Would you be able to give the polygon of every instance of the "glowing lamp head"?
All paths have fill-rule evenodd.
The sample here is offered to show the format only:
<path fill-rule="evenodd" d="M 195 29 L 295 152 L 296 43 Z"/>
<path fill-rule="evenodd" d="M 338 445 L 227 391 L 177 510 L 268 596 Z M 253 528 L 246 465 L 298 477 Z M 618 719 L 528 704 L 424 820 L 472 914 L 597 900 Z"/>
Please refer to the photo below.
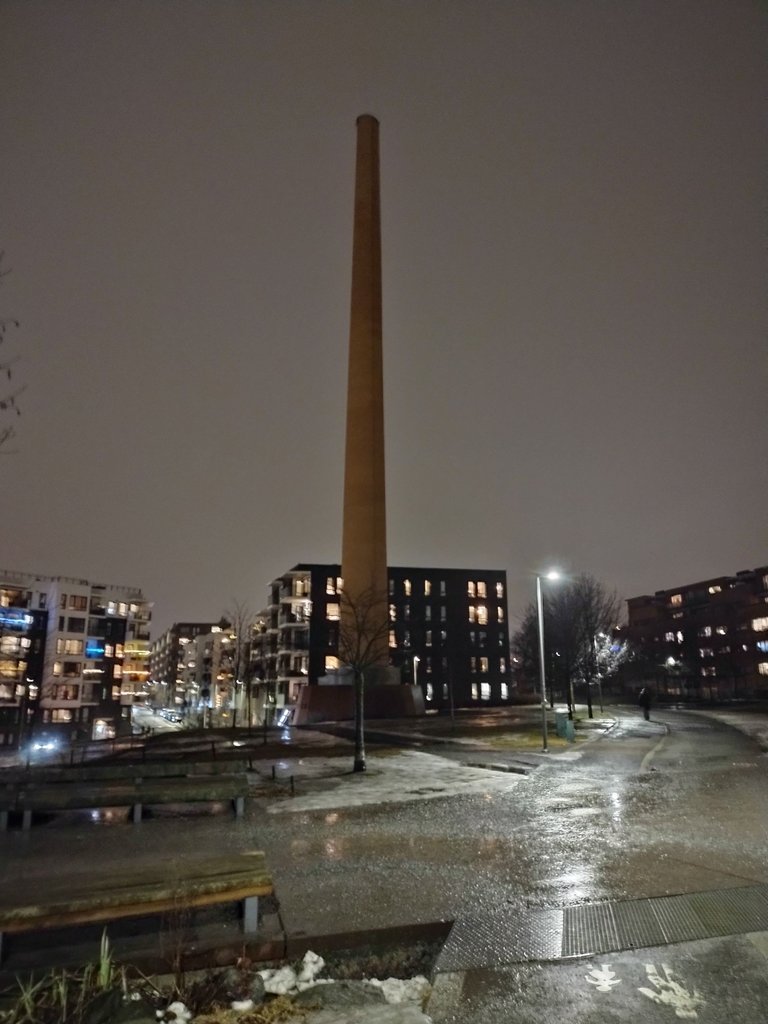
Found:
<path fill-rule="evenodd" d="M 552 569 L 545 574 L 545 578 L 549 580 L 556 580 L 560 579 L 561 575 L 559 571 L 555 569 Z"/>

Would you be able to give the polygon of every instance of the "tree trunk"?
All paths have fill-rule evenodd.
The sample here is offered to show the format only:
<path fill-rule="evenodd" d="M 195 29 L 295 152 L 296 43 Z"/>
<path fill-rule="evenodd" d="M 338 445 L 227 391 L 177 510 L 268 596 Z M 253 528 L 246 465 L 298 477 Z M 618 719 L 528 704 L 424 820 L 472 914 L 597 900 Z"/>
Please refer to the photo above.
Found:
<path fill-rule="evenodd" d="M 364 680 L 362 672 L 355 670 L 354 690 L 355 702 L 355 738 L 353 772 L 364 772 L 366 768 L 366 762 L 364 742 Z"/>

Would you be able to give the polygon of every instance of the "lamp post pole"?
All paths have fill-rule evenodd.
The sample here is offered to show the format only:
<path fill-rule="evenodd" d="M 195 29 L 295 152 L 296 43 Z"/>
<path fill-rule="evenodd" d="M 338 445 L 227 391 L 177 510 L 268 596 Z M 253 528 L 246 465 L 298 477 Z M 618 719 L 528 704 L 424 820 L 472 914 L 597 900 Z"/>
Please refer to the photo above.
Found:
<path fill-rule="evenodd" d="M 543 608 L 541 585 L 541 576 L 536 574 L 536 589 L 537 605 L 540 675 L 541 705 L 541 719 L 543 752 L 548 752 L 546 695 L 545 662 Z"/>
<path fill-rule="evenodd" d="M 536 572 L 536 588 L 540 669 L 541 701 L 542 733 L 543 752 L 548 752 L 547 722 L 546 715 L 546 685 L 545 662 L 544 621 L 541 583 L 542 575 Z M 560 573 L 556 570 L 551 570 L 544 574 L 546 579 L 557 581 L 560 577 Z"/>

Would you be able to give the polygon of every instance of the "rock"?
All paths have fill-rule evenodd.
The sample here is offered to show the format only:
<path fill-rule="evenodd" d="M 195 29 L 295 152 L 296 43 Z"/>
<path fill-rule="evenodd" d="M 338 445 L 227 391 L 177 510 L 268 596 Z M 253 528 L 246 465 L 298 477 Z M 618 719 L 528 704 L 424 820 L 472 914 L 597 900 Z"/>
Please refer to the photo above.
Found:
<path fill-rule="evenodd" d="M 384 994 L 366 981 L 345 980 L 329 984 L 317 984 L 300 992 L 292 999 L 296 1005 L 311 1008 L 334 1007 L 349 1007 L 369 1006 L 384 1003 Z"/>
<path fill-rule="evenodd" d="M 221 990 L 228 1001 L 241 1001 L 250 1000 L 256 1005 L 260 1005 L 265 999 L 265 984 L 264 980 L 259 972 L 236 966 L 232 966 L 223 971 L 220 977 Z"/>
<path fill-rule="evenodd" d="M 157 1024 L 156 1010 L 144 997 L 137 993 L 125 997 L 121 989 L 113 989 L 99 994 L 86 1009 L 82 1019 L 84 1024 Z"/>

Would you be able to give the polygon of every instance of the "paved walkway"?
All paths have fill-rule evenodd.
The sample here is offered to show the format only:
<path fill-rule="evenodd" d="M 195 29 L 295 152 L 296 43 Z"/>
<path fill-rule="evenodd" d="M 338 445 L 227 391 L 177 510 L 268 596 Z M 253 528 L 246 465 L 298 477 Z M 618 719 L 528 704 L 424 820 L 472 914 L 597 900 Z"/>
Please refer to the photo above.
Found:
<path fill-rule="evenodd" d="M 445 899 L 417 856 L 408 859 L 408 822 L 417 821 L 421 802 L 442 799 L 440 810 L 431 812 L 434 820 L 447 819 L 443 831 L 451 833 L 450 812 L 461 816 L 482 797 L 484 803 L 513 798 L 538 766 L 580 758 L 583 742 L 556 745 L 545 755 L 536 741 L 519 746 L 491 746 L 499 716 L 489 715 L 487 730 L 464 730 L 458 735 L 436 735 L 411 723 L 399 723 L 395 732 L 413 744 L 434 745 L 442 740 L 441 756 L 416 748 L 399 750 L 370 745 L 367 773 L 353 774 L 351 752 L 339 756 L 339 741 L 322 733 L 300 732 L 301 747 L 289 742 L 268 763 L 255 760 L 252 781 L 255 797 L 242 823 L 222 816 L 158 817 L 139 826 L 73 828 L 53 821 L 26 834 L 12 832 L 0 837 L 0 849 L 6 885 L 33 892 L 63 871 L 83 874 L 106 869 L 119 876 L 140 870 L 142 858 L 182 859 L 219 852 L 223 843 L 240 849 L 264 847 L 276 876 L 283 925 L 295 941 L 295 953 L 316 941 L 322 947 L 329 921 L 356 941 L 366 932 L 389 928 L 389 939 L 405 934 L 404 925 L 419 926 L 454 918 L 456 892 L 466 887 L 466 902 L 480 909 L 495 898 L 492 880 L 479 873 L 474 847 L 464 850 L 461 836 L 432 851 L 428 860 L 444 872 Z M 324 1016 L 308 1017 L 308 1024 L 413 1024 L 425 1019 L 413 1005 L 364 1012 L 323 1011 Z M 768 719 L 730 711 L 706 712 L 750 734 L 768 750 Z M 377 807 L 402 807 L 404 829 L 384 831 Z M 613 725 L 613 710 L 593 722 L 588 738 L 596 738 Z M 368 860 L 371 884 L 366 887 L 362 876 L 350 888 L 349 863 L 364 867 Z M 520 712 L 520 731 L 535 729 L 537 709 Z M 393 723 L 370 723 L 371 732 L 381 740 Z M 324 871 L 314 879 L 319 842 Z M 322 831 L 312 829 L 319 812 L 325 812 Z M 339 825 L 336 838 L 329 837 L 327 825 Z M 465 808 L 462 797 L 474 798 Z"/>

